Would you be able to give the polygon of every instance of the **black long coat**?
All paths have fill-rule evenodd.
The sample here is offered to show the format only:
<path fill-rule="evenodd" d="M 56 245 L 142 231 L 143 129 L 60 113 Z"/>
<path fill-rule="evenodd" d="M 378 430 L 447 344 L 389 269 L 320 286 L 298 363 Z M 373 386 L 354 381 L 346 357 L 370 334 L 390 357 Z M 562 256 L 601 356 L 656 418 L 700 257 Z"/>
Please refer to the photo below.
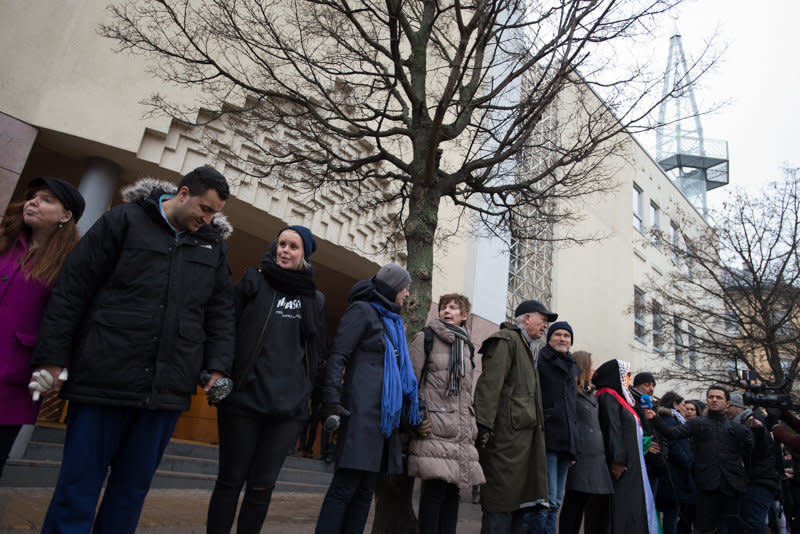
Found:
<path fill-rule="evenodd" d="M 351 290 L 349 299 L 350 303 L 338 326 L 336 335 L 329 351 L 322 397 L 323 402 L 340 404 L 352 413 L 344 418 L 338 434 L 336 459 L 337 467 L 376 472 L 382 471 L 395 474 L 403 473 L 401 442 L 397 431 L 386 439 L 381 432 L 381 404 L 384 368 L 385 339 L 382 320 L 370 301 L 376 301 L 391 311 L 399 312 L 399 306 L 383 297 L 374 289 L 373 278 L 355 284 Z M 386 455 L 386 464 L 382 467 L 382 457 Z"/>
<path fill-rule="evenodd" d="M 612 478 L 606 461 L 604 439 L 599 419 L 599 401 L 595 395 L 594 390 L 582 390 L 577 393 L 576 410 L 578 421 L 579 449 L 576 463 L 570 467 L 566 484 L 567 490 L 593 494 L 610 494 L 614 492 Z"/>
<path fill-rule="evenodd" d="M 612 395 L 606 393 L 599 396 L 599 421 L 603 432 L 607 463 L 609 465 L 617 463 L 627 467 L 619 479 L 613 481 L 614 493 L 611 497 L 611 509 L 610 514 L 611 522 L 609 534 L 648 533 L 647 509 L 644 484 L 647 483 L 644 475 L 639 446 L 638 422 L 635 416 L 621 405 Z"/>
<path fill-rule="evenodd" d="M 577 395 L 576 378 L 580 372 L 570 353 L 559 353 L 547 344 L 540 350 L 537 365 L 542 396 L 542 403 L 545 420 L 545 441 L 547 453 L 568 454 L 572 460 L 577 457 L 579 447 L 578 430 L 578 421 L 576 411 L 576 399 Z"/>
<path fill-rule="evenodd" d="M 667 476 L 661 478 L 658 488 L 657 503 L 660 507 L 662 503 L 674 506 L 678 504 L 693 504 L 696 499 L 696 490 L 692 474 L 693 456 L 692 446 L 688 438 L 668 442 L 669 452 Z M 658 412 L 666 424 L 672 428 L 681 424 L 669 409 L 659 408 Z"/>

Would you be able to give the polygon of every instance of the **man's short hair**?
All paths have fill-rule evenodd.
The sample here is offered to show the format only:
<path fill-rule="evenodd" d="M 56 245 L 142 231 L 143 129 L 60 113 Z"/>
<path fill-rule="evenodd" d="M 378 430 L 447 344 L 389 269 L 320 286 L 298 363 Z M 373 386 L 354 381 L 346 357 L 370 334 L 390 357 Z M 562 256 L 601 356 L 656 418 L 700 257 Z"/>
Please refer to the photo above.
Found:
<path fill-rule="evenodd" d="M 186 185 L 192 197 L 204 194 L 208 189 L 214 189 L 217 193 L 221 200 L 226 201 L 230 195 L 229 187 L 226 179 L 220 172 L 209 166 L 201 166 L 186 174 L 182 179 L 178 185 L 178 189 Z"/>
<path fill-rule="evenodd" d="M 706 392 L 706 396 L 708 396 L 708 393 L 712 390 L 716 390 L 721 391 L 724 393 L 726 401 L 730 401 L 730 391 L 724 386 L 720 384 L 714 384 L 710 386 L 709 386 Z"/>

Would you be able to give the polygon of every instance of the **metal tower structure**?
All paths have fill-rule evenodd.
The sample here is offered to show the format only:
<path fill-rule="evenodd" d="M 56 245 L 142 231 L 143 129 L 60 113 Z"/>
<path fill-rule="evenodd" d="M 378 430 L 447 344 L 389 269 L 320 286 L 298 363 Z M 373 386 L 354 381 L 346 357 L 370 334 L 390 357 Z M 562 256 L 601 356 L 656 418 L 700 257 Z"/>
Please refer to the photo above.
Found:
<path fill-rule="evenodd" d="M 681 37 L 676 27 L 671 37 L 662 93 L 663 98 L 659 111 L 659 120 L 656 132 L 656 159 L 662 168 L 696 209 L 705 216 L 707 212 L 706 192 L 728 184 L 728 141 L 705 139 L 693 90 L 693 81 L 689 75 Z"/>
<path fill-rule="evenodd" d="M 510 240 L 508 290 L 506 312 L 507 318 L 512 319 L 514 310 L 523 300 L 536 299 L 549 306 L 552 298 L 553 242 L 554 229 L 551 222 L 542 220 L 534 206 L 528 206 L 524 213 L 519 213 L 510 223 L 521 228 L 519 235 L 536 235 L 536 239 L 524 239 L 512 236 Z M 540 172 L 547 164 L 547 159 L 553 156 L 541 147 L 546 146 L 546 141 L 556 135 L 558 127 L 557 111 L 558 107 L 558 99 L 548 107 L 532 135 L 531 148 L 524 151 L 520 161 L 519 170 L 523 174 Z"/>

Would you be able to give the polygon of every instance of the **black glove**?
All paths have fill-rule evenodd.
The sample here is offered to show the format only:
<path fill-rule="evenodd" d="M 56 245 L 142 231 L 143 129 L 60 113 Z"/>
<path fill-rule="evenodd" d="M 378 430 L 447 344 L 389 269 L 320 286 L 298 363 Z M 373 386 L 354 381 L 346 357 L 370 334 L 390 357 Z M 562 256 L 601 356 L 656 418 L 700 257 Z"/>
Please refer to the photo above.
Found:
<path fill-rule="evenodd" d="M 324 402 L 320 407 L 319 412 L 319 416 L 320 420 L 325 421 L 329 417 L 333 415 L 337 415 L 342 416 L 344 409 L 340 404 L 336 403 Z"/>
<path fill-rule="evenodd" d="M 772 429 L 776 425 L 780 424 L 780 417 L 781 413 L 780 410 L 773 408 L 767 408 L 766 411 L 767 415 L 764 424 L 768 429 Z"/>
<path fill-rule="evenodd" d="M 478 434 L 475 443 L 475 447 L 478 449 L 482 449 L 486 447 L 493 440 L 494 434 L 491 429 L 480 424 L 477 424 Z"/>
<path fill-rule="evenodd" d="M 233 383 L 231 379 L 227 377 L 223 377 L 216 380 L 207 393 L 207 396 L 209 405 L 216 404 L 228 396 L 231 392 L 233 388 Z M 201 387 L 205 387 L 211 377 L 209 370 L 203 370 L 200 375 L 198 383 Z"/>

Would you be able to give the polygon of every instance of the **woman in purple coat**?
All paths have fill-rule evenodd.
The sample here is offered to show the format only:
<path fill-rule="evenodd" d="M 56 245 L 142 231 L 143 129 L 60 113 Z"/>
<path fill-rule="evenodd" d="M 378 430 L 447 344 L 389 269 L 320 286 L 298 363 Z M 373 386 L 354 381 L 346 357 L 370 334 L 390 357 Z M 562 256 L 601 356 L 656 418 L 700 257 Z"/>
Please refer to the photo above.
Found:
<path fill-rule="evenodd" d="M 36 178 L 28 184 L 26 200 L 9 206 L 0 226 L 0 476 L 12 445 L 22 425 L 35 423 L 40 405 L 33 402 L 28 387 L 31 378 L 30 357 L 54 279 L 78 240 L 76 222 L 82 213 L 85 205 L 83 197 L 73 186 L 62 180 L 54 178 Z"/>

